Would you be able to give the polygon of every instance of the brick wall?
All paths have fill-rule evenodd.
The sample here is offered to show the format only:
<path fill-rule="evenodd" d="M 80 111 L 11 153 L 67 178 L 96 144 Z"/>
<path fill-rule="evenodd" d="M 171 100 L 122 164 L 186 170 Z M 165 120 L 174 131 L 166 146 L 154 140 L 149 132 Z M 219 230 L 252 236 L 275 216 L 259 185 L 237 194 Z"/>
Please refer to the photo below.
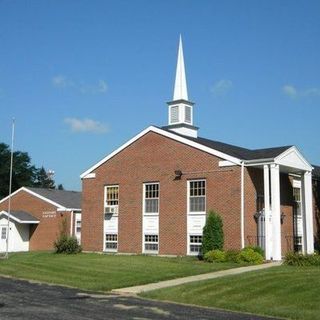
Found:
<path fill-rule="evenodd" d="M 70 231 L 70 212 L 57 212 L 57 208 L 53 205 L 30 194 L 24 191 L 20 191 L 11 197 L 11 210 L 14 211 L 20 211 L 19 210 L 28 212 L 40 221 L 40 223 L 36 225 L 30 225 L 30 238 L 29 249 L 30 251 L 41 250 L 53 250 L 53 244 L 59 234 L 62 222 L 65 216 L 67 220 L 67 230 Z M 8 211 L 8 202 L 7 200 L 0 204 L 0 210 Z"/>
<path fill-rule="evenodd" d="M 119 184 L 119 219 L 118 252 L 142 253 L 142 191 L 144 182 L 160 182 L 159 247 L 159 254 L 170 254 L 185 255 L 187 251 L 187 179 L 205 178 L 207 182 L 207 210 L 213 209 L 223 217 L 225 240 L 225 248 L 240 248 L 240 167 L 219 168 L 218 163 L 220 159 L 199 150 L 162 136 L 153 132 L 149 132 L 134 143 L 95 170 L 96 178 L 83 180 L 82 213 L 82 244 L 85 251 L 103 251 L 103 218 L 104 184 Z M 174 170 L 180 170 L 184 173 L 181 180 L 174 180 Z"/>

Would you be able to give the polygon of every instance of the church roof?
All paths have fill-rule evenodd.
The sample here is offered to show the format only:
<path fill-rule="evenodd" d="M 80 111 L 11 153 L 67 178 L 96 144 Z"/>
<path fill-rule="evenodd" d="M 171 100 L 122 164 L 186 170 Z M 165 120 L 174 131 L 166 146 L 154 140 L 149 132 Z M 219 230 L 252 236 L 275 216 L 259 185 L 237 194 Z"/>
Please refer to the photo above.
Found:
<path fill-rule="evenodd" d="M 200 137 L 195 138 L 193 137 L 181 135 L 168 129 L 165 127 L 160 128 L 182 137 L 205 146 L 219 151 L 223 153 L 242 160 L 270 159 L 272 159 L 284 152 L 286 150 L 293 146 L 283 146 L 270 148 L 258 149 L 249 149 L 221 142 Z"/>
<path fill-rule="evenodd" d="M 81 208 L 81 192 L 63 190 L 51 189 L 43 188 L 27 187 L 27 188 L 35 193 L 39 194 L 39 195 L 59 204 L 59 205 L 63 206 L 67 208 Z"/>

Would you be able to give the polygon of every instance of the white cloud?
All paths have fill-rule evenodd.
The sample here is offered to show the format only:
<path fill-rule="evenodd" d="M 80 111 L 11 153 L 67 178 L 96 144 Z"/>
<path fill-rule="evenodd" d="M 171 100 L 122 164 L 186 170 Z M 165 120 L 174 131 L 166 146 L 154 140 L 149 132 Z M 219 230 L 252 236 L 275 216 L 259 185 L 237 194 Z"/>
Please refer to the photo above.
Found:
<path fill-rule="evenodd" d="M 297 90 L 291 85 L 284 85 L 282 89 L 284 94 L 285 94 L 291 98 L 296 98 L 297 96 Z"/>
<path fill-rule="evenodd" d="M 222 79 L 222 80 L 217 81 L 211 88 L 210 90 L 213 94 L 217 96 L 221 96 L 225 95 L 232 89 L 233 85 L 232 81 L 230 80 L 226 80 Z"/>
<path fill-rule="evenodd" d="M 283 93 L 293 99 L 299 98 L 316 96 L 320 96 L 320 88 L 308 88 L 304 90 L 299 90 L 295 87 L 292 85 L 284 85 L 282 89 Z"/>
<path fill-rule="evenodd" d="M 54 87 L 64 89 L 71 88 L 84 94 L 96 94 L 103 93 L 107 92 L 108 87 L 106 81 L 102 80 L 99 80 L 97 84 L 90 84 L 83 82 L 77 82 L 71 79 L 70 79 L 63 75 L 57 75 L 52 78 L 52 83 Z"/>
<path fill-rule="evenodd" d="M 95 133 L 100 134 L 105 133 L 109 130 L 108 126 L 104 124 L 94 120 L 86 118 L 85 119 L 71 118 L 65 118 L 64 121 L 70 128 L 72 132 L 77 133 Z"/>

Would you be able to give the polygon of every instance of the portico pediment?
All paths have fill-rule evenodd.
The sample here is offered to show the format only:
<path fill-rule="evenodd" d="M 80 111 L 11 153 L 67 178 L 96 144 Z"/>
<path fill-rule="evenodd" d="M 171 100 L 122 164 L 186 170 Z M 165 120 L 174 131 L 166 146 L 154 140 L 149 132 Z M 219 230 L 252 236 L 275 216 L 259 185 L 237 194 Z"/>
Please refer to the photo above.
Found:
<path fill-rule="evenodd" d="M 298 150 L 297 148 L 293 146 L 275 158 L 274 161 L 275 163 L 280 165 L 281 166 L 289 167 L 304 171 L 311 171 L 312 167 L 309 163 L 302 155 Z"/>

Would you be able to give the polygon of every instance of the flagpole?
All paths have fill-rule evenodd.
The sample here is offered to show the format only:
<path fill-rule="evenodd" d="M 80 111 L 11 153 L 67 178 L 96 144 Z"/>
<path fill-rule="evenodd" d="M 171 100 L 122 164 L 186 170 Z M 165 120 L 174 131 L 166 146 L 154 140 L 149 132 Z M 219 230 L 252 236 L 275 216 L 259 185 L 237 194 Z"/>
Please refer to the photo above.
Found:
<path fill-rule="evenodd" d="M 12 122 L 12 129 L 11 146 L 11 150 L 10 169 L 10 173 L 9 190 L 8 209 L 8 217 L 7 230 L 6 249 L 6 256 L 4 257 L 8 258 L 9 254 L 9 236 L 10 226 L 11 206 L 11 199 L 12 187 L 12 183 L 13 163 L 13 154 L 14 142 L 15 124 L 15 120 L 13 117 Z"/>

